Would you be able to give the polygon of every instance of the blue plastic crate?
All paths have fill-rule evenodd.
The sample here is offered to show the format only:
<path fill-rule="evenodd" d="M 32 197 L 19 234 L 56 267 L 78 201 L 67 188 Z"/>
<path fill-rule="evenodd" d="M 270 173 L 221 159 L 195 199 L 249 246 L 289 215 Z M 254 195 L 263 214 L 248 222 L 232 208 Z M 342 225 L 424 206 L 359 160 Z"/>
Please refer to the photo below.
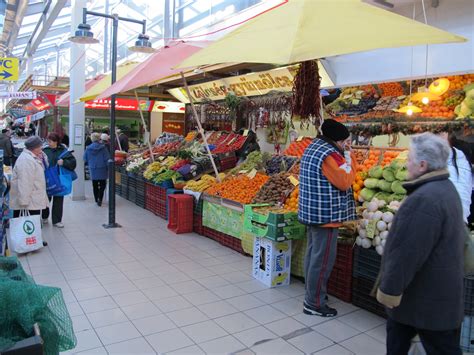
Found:
<path fill-rule="evenodd" d="M 157 184 L 159 186 L 165 188 L 173 188 L 174 185 L 172 180 L 166 180 L 161 183 Z"/>
<path fill-rule="evenodd" d="M 468 352 L 469 353 L 474 352 L 474 317 L 470 316 L 465 316 L 464 319 L 461 330 L 461 338 L 460 342 L 461 348 L 464 352 Z"/>

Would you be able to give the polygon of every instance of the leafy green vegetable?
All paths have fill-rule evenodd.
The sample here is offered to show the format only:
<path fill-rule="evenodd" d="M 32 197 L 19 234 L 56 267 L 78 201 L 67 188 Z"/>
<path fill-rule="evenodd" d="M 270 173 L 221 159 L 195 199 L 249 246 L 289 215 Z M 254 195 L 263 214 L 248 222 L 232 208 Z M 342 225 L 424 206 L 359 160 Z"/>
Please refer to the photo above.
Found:
<path fill-rule="evenodd" d="M 377 188 L 378 186 L 379 179 L 371 178 L 367 178 L 364 182 L 364 186 L 371 189 Z"/>
<path fill-rule="evenodd" d="M 386 181 L 391 182 L 395 181 L 395 171 L 390 168 L 384 168 L 383 173 L 383 177 Z"/>
<path fill-rule="evenodd" d="M 369 188 L 363 188 L 360 192 L 360 196 L 366 201 L 371 201 L 372 199 L 376 193 L 376 191 Z"/>
<path fill-rule="evenodd" d="M 379 179 L 382 178 L 383 172 L 383 170 L 381 166 L 373 166 L 369 171 L 369 175 L 370 177 Z"/>
<path fill-rule="evenodd" d="M 397 180 L 393 182 L 392 181 L 391 187 L 392 191 L 397 194 L 406 195 L 407 191 L 406 190 L 402 185 L 402 182 L 398 180 Z"/>

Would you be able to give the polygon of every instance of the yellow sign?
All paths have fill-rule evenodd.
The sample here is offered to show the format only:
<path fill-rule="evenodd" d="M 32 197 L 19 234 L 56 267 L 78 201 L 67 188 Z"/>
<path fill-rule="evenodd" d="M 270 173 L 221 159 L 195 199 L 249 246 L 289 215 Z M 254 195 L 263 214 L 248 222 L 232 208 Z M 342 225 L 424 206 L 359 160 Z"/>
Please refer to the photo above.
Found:
<path fill-rule="evenodd" d="M 19 75 L 19 60 L 18 58 L 8 57 L 0 57 L 0 81 L 18 81 Z"/>

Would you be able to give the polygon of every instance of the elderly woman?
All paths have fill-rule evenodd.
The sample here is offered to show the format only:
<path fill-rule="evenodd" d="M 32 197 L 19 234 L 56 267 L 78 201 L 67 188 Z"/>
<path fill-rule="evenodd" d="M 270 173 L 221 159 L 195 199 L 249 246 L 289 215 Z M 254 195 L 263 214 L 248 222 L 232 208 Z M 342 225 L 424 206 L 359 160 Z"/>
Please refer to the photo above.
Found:
<path fill-rule="evenodd" d="M 17 160 L 12 172 L 10 199 L 10 208 L 13 209 L 15 218 L 20 216 L 20 210 L 28 210 L 31 215 L 39 215 L 42 210 L 48 206 L 48 198 L 46 192 L 46 185 L 43 161 L 45 158 L 42 149 L 42 140 L 37 136 L 32 136 L 26 140 L 24 149 Z M 46 245 L 46 241 L 42 244 Z"/>
<path fill-rule="evenodd" d="M 463 257 L 466 232 L 463 220 L 463 212 L 460 198 L 453 184 L 449 179 L 447 161 L 450 154 L 450 148 L 447 141 L 430 133 L 425 133 L 412 138 L 407 166 L 410 181 L 403 185 L 409 194 L 399 209 L 391 226 L 384 252 L 381 269 L 381 280 L 376 298 L 387 307 L 387 354 L 408 354 L 411 339 L 418 334 L 427 353 L 432 354 L 462 354 L 459 345 L 459 332 L 463 317 Z"/>
<path fill-rule="evenodd" d="M 92 143 L 87 148 L 84 153 L 84 161 L 88 164 L 93 187 L 93 192 L 95 201 L 99 207 L 101 206 L 108 176 L 108 172 L 107 163 L 109 159 L 109 152 L 106 146 L 100 142 L 101 138 L 101 134 L 93 132 L 91 136 Z"/>

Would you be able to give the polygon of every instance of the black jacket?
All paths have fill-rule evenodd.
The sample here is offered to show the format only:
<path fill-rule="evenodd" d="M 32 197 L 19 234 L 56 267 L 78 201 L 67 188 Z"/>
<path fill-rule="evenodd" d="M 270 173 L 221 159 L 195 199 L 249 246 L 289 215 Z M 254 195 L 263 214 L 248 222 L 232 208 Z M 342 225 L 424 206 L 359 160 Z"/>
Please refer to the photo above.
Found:
<path fill-rule="evenodd" d="M 10 159 L 13 155 L 13 145 L 10 138 L 5 134 L 0 134 L 0 149 L 4 150 L 3 151 L 4 157 L 9 157 Z"/>
<path fill-rule="evenodd" d="M 129 142 L 128 138 L 124 133 L 120 133 L 118 138 L 119 140 L 122 151 L 128 152 L 129 150 Z"/>
<path fill-rule="evenodd" d="M 408 191 L 408 196 L 396 214 L 389 233 L 382 260 L 381 277 L 378 298 L 383 304 L 384 297 L 401 297 L 399 306 L 387 310 L 389 317 L 400 323 L 422 329 L 438 331 L 455 329 L 461 326 L 463 318 L 463 254 L 466 229 L 463 220 L 461 201 L 455 188 L 449 179 L 449 174 L 447 169 L 426 174 L 415 180 L 403 185 Z"/>
<path fill-rule="evenodd" d="M 63 145 L 58 145 L 58 147 L 56 148 L 52 148 L 48 146 L 43 149 L 44 153 L 47 155 L 49 164 L 51 166 L 57 165 L 58 158 L 63 152 L 67 150 L 67 148 Z M 76 167 L 76 160 L 72 153 L 68 152 L 62 159 L 63 159 L 63 167 L 69 170 L 73 171 Z"/>

